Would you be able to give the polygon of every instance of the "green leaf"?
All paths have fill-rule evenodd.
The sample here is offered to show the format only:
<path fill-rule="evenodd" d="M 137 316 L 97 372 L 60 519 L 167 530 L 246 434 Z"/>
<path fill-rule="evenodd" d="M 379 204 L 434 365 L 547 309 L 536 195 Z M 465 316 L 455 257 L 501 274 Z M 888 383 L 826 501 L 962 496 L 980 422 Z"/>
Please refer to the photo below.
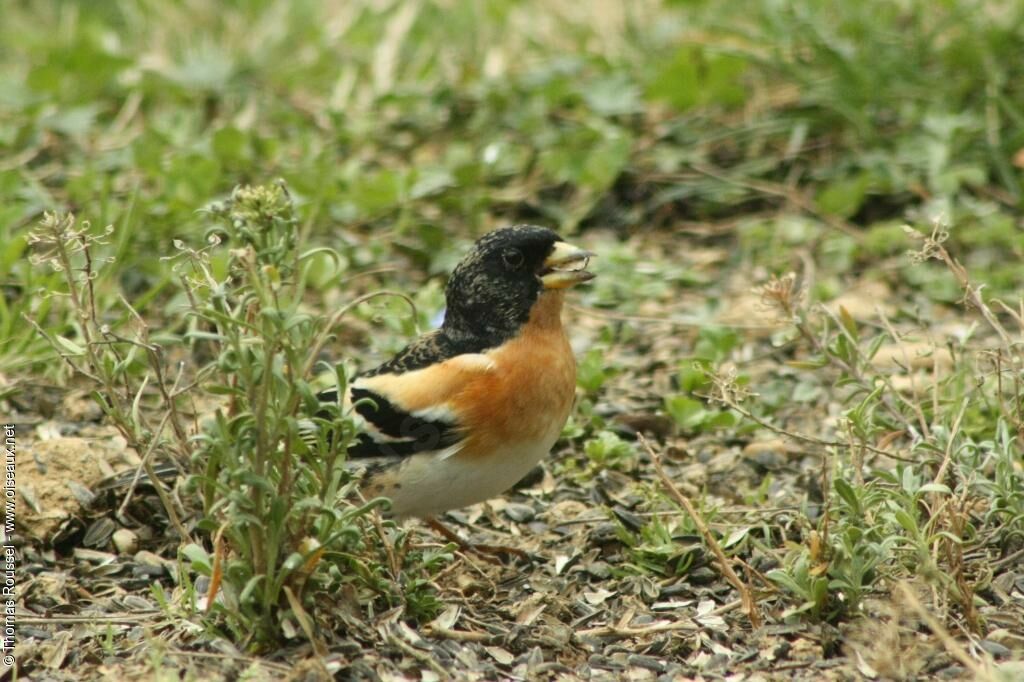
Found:
<path fill-rule="evenodd" d="M 722 548 L 729 548 L 742 542 L 750 532 L 751 528 L 747 527 L 734 530 L 730 534 L 722 543 Z"/>
<path fill-rule="evenodd" d="M 709 56 L 703 76 L 704 84 L 702 88 L 703 99 L 706 103 L 723 105 L 732 109 L 746 103 L 748 91 L 743 82 L 742 77 L 748 66 L 748 61 L 739 55 L 720 54 Z"/>
<path fill-rule="evenodd" d="M 587 156 L 582 172 L 579 177 L 580 183 L 596 191 L 602 191 L 611 186 L 625 168 L 629 160 L 632 144 L 631 136 L 618 128 L 608 130 L 597 145 L 593 147 Z"/>
<path fill-rule="evenodd" d="M 648 84 L 646 94 L 649 99 L 666 103 L 679 111 L 686 111 L 700 102 L 699 81 L 697 62 L 698 51 L 693 48 L 680 48 L 672 58 L 659 69 Z"/>
<path fill-rule="evenodd" d="M 740 344 L 740 338 L 738 333 L 735 329 L 724 327 L 706 326 L 700 329 L 693 353 L 695 357 L 713 364 L 717 364 L 728 358 L 730 352 Z"/>
<path fill-rule="evenodd" d="M 830 363 L 825 359 L 819 359 L 817 360 L 800 361 L 798 360 L 789 360 L 784 363 L 788 366 L 799 369 L 805 369 L 812 370 L 819 369 L 828 365 Z"/>
<path fill-rule="evenodd" d="M 746 101 L 748 92 L 742 78 L 748 67 L 748 61 L 739 55 L 709 53 L 703 47 L 688 47 L 678 49 L 671 59 L 660 66 L 648 83 L 646 93 L 649 100 L 665 102 L 679 111 L 685 111 L 701 104 L 716 104 L 731 108 L 742 105 Z"/>
<path fill-rule="evenodd" d="M 704 405 L 701 401 L 683 395 L 667 396 L 664 402 L 666 411 L 673 419 L 679 427 L 688 430 L 693 430 L 703 422 L 708 412 Z"/>
<path fill-rule="evenodd" d="M 304 559 L 303 555 L 297 552 L 291 552 L 282 565 L 283 572 L 289 573 L 297 569 L 302 566 Z"/>
<path fill-rule="evenodd" d="M 839 307 L 839 318 L 844 328 L 854 340 L 858 340 L 858 331 L 856 322 L 847 310 L 845 306 L 841 305 Z"/>
<path fill-rule="evenodd" d="M 694 366 L 693 362 L 688 362 L 681 365 L 677 374 L 678 385 L 681 390 L 688 393 L 705 388 L 710 385 L 710 381 L 705 370 L 700 366 Z"/>
<path fill-rule="evenodd" d="M 242 603 L 246 603 L 252 600 L 253 596 L 259 585 L 264 580 L 265 576 L 261 575 L 257 575 L 250 578 L 239 595 L 239 601 Z"/>
<path fill-rule="evenodd" d="M 952 495 L 952 490 L 946 485 L 938 483 L 926 483 L 916 490 L 917 494 L 924 493 L 940 493 L 948 495 Z"/>
<path fill-rule="evenodd" d="M 705 419 L 701 425 L 702 429 L 709 431 L 717 429 L 724 429 L 732 427 L 739 423 L 739 418 L 738 414 L 730 410 L 720 410 L 716 411 L 711 411 L 710 415 Z"/>
<path fill-rule="evenodd" d="M 774 569 L 766 573 L 766 577 L 786 589 L 793 594 L 804 599 L 809 599 L 810 595 L 808 591 L 799 583 L 786 571 L 782 569 Z"/>
<path fill-rule="evenodd" d="M 884 335 L 879 335 L 872 339 L 864 353 L 864 357 L 868 361 L 872 360 L 886 339 Z"/>
<path fill-rule="evenodd" d="M 581 92 L 583 99 L 591 109 L 600 114 L 610 116 L 632 113 L 641 110 L 640 91 L 634 80 L 623 74 L 618 74 L 608 77 L 587 81 Z"/>
<path fill-rule="evenodd" d="M 181 553 L 188 559 L 192 568 L 202 575 L 210 576 L 211 571 L 211 566 L 210 557 L 204 548 L 194 543 L 190 543 L 181 549 Z"/>
<path fill-rule="evenodd" d="M 836 491 L 858 516 L 862 516 L 862 511 L 859 499 L 851 486 L 843 478 L 836 478 L 833 483 L 834 487 Z"/>
<path fill-rule="evenodd" d="M 352 181 L 348 194 L 348 198 L 363 216 L 372 217 L 396 207 L 402 201 L 405 184 L 404 173 L 396 170 L 385 169 L 361 174 Z"/>
<path fill-rule="evenodd" d="M 871 175 L 863 173 L 851 178 L 843 178 L 827 184 L 818 194 L 816 198 L 816 205 L 821 212 L 846 218 L 853 216 L 860 208 L 864 202 L 871 184 Z"/>
<path fill-rule="evenodd" d="M 223 163 L 230 165 L 243 163 L 249 160 L 251 153 L 248 135 L 236 127 L 230 125 L 221 128 L 214 132 L 211 144 L 213 151 Z"/>
<path fill-rule="evenodd" d="M 409 198 L 418 199 L 437 194 L 444 190 L 457 185 L 456 179 L 448 169 L 441 167 L 426 167 L 416 169 L 412 178 L 412 182 L 409 192 Z"/>
<path fill-rule="evenodd" d="M 902 509 L 898 509 L 893 512 L 894 517 L 900 525 L 909 533 L 916 536 L 918 532 L 918 525 L 916 520 L 909 513 Z"/>
<path fill-rule="evenodd" d="M 58 335 L 54 337 L 59 346 L 60 345 L 69 355 L 80 356 L 85 354 L 85 348 L 65 337 Z"/>

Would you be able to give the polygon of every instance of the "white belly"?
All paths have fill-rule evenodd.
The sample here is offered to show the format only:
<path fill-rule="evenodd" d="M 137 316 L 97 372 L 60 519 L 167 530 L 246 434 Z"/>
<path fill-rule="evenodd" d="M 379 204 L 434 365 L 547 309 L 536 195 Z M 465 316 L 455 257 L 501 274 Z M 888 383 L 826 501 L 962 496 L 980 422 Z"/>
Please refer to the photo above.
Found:
<path fill-rule="evenodd" d="M 390 487 L 383 494 L 392 499 L 392 513 L 398 517 L 430 517 L 448 510 L 468 506 L 500 495 L 525 476 L 550 450 L 557 438 L 556 434 L 551 438 L 537 443 L 513 445 L 480 459 L 461 458 L 457 456 L 442 458 L 434 454 L 415 455 L 402 465 L 396 480 L 400 481 L 398 488 Z"/>

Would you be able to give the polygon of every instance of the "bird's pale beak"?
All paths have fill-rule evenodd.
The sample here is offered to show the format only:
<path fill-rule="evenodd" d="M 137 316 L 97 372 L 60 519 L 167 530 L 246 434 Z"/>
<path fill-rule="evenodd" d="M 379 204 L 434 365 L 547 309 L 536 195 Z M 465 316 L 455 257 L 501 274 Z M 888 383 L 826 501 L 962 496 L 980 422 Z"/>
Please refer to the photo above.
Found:
<path fill-rule="evenodd" d="M 590 260 L 595 254 L 567 243 L 559 241 L 555 243 L 552 251 L 545 261 L 539 275 L 545 289 L 564 289 L 595 278 L 595 274 L 586 270 Z"/>

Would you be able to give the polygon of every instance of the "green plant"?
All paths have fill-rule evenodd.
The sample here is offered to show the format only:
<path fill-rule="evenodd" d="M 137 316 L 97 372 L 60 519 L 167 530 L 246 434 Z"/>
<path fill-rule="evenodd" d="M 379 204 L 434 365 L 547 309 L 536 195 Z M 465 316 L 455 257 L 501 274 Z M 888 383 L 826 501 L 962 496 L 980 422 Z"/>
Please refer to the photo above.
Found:
<path fill-rule="evenodd" d="M 995 529 L 998 543 L 1005 548 L 1024 547 L 1024 474 L 1020 467 L 1020 436 L 1013 433 L 1007 420 L 1001 418 L 996 426 L 994 438 L 978 443 L 970 443 L 963 465 L 974 480 L 981 494 L 990 501 L 985 514 L 985 525 Z"/>
<path fill-rule="evenodd" d="M 177 268 L 182 287 L 181 333 L 151 337 L 148 327 L 123 297 L 129 329 L 107 324 L 96 302 L 93 251 L 112 230 L 94 234 L 87 222 L 78 227 L 71 216 L 48 216 L 31 239 L 40 257 L 65 273 L 69 302 L 78 324 L 73 335 L 46 335 L 68 364 L 96 385 L 95 395 L 108 418 L 144 457 L 144 463 L 184 544 L 182 552 L 191 570 L 210 578 L 205 610 L 211 624 L 223 623 L 237 640 L 262 648 L 280 639 L 282 620 L 297 621 L 309 637 L 314 637 L 308 609 L 312 596 L 354 576 L 331 569 L 329 559 L 346 564 L 378 561 L 366 535 L 384 531 L 367 523 L 367 517 L 383 500 L 353 505 L 355 481 L 343 462 L 355 426 L 342 404 L 321 404 L 314 375 L 321 352 L 338 322 L 357 303 L 380 294 L 362 295 L 327 319 L 306 312 L 304 301 L 308 264 L 317 256 L 339 257 L 325 247 L 301 251 L 293 202 L 282 185 L 237 188 L 229 200 L 209 210 L 218 223 L 208 234 L 207 246 L 197 251 L 177 241 Z M 425 576 L 438 569 L 443 553 L 415 550 L 399 556 L 421 567 L 403 578 L 401 561 L 392 562 L 389 581 L 370 568 L 353 575 L 389 599 L 406 603 L 411 617 L 428 616 L 438 609 Z M 193 511 L 159 482 L 151 461 L 167 458 L 192 471 L 186 491 L 194 493 L 202 507 L 196 529 L 210 540 L 195 542 L 186 521 Z M 183 401 L 199 393 L 217 398 L 213 413 L 197 431 L 182 412 Z M 167 357 L 172 351 L 212 359 L 197 365 L 180 365 L 172 381 Z M 347 376 L 342 364 L 328 367 L 339 395 L 343 395 Z"/>
<path fill-rule="evenodd" d="M 618 527 L 618 537 L 628 548 L 628 560 L 618 570 L 624 574 L 665 576 L 670 577 L 686 575 L 693 567 L 695 561 L 699 560 L 702 555 L 702 550 L 696 535 L 696 529 L 689 523 L 678 517 L 667 520 L 656 514 L 635 533 L 620 523 Z M 683 543 L 679 540 L 684 536 L 690 538 L 690 542 Z"/>
<path fill-rule="evenodd" d="M 237 189 L 229 201 L 210 210 L 221 225 L 210 234 L 214 242 L 221 233 L 232 248 L 226 274 L 218 278 L 205 251 L 182 249 L 193 327 L 186 335 L 187 341 L 213 344 L 215 372 L 204 383 L 205 389 L 227 400 L 197 438 L 193 460 L 200 473 L 192 480 L 203 501 L 203 519 L 198 526 L 215 538 L 213 557 L 195 543 L 183 548 L 193 567 L 220 584 L 220 592 L 210 596 L 212 609 L 242 638 L 255 626 L 254 640 L 262 645 L 278 638 L 278 621 L 285 613 L 309 631 L 309 617 L 303 613 L 303 595 L 328 588 L 339 578 L 317 568 L 326 555 L 338 557 L 361 552 L 368 527 L 361 520 L 383 501 L 354 505 L 344 502 L 354 496 L 355 482 L 344 464 L 346 447 L 356 431 L 342 403 L 321 405 L 313 381 L 319 355 L 335 326 L 354 305 L 377 294 L 364 296 L 324 319 L 304 311 L 305 265 L 313 255 L 338 256 L 326 248 L 299 251 L 294 208 L 282 185 Z M 433 610 L 421 579 L 404 586 L 413 597 L 410 616 L 425 615 Z M 337 395 L 345 395 L 347 374 L 341 364 L 330 368 Z"/>
<path fill-rule="evenodd" d="M 667 395 L 664 400 L 664 406 L 665 410 L 682 432 L 687 433 L 698 433 L 733 427 L 739 423 L 735 414 L 727 410 L 708 408 L 705 402 L 685 395 Z"/>
<path fill-rule="evenodd" d="M 635 458 L 635 446 L 623 440 L 613 432 L 603 430 L 584 442 L 584 451 L 594 467 L 599 468 L 620 468 L 628 461 Z"/>
<path fill-rule="evenodd" d="M 791 615 L 807 612 L 815 619 L 820 619 L 829 607 L 829 582 L 820 569 L 812 565 L 812 555 L 809 551 L 797 550 L 786 563 L 785 569 L 774 569 L 767 573 L 767 577 L 784 588 L 799 600 L 799 606 L 786 612 Z"/>
<path fill-rule="evenodd" d="M 609 362 L 609 350 L 605 348 L 592 348 L 577 360 L 577 385 L 589 395 L 597 394 L 604 385 L 616 372 L 616 367 Z"/>
<path fill-rule="evenodd" d="M 936 224 L 928 234 L 904 231 L 922 247 L 911 255 L 915 262 L 940 259 L 975 309 L 987 323 L 998 346 L 983 352 L 996 358 L 993 379 L 966 383 L 964 377 L 978 372 L 968 366 L 963 352 L 945 377 L 939 377 L 938 360 L 932 360 L 931 403 L 916 383 L 901 391 L 872 359 L 885 342 L 896 342 L 901 352 L 901 369 L 910 373 L 915 359 L 886 317 L 882 319 L 884 332 L 863 339 L 860 327 L 842 307 L 838 314 L 812 315 L 789 277 L 773 280 L 763 291 L 766 300 L 781 309 L 816 355 L 790 364 L 808 370 L 837 369 L 849 405 L 840 424 L 845 441 L 828 442 L 782 429 L 740 407 L 727 378 L 710 373 L 714 397 L 766 428 L 829 449 L 822 476 L 833 481 L 826 505 L 827 514 L 808 535 L 808 543 L 792 546 L 782 567 L 767 576 L 803 602 L 794 612 L 808 611 L 813 617 L 834 620 L 856 609 L 866 594 L 881 588 L 882 580 L 913 575 L 928 581 L 958 604 L 971 628 L 980 627 L 975 605 L 976 586 L 969 577 L 964 556 L 971 547 L 1020 536 L 1019 474 L 1005 464 L 1018 458 L 1020 449 L 1009 423 L 1019 423 L 1019 369 L 1008 369 L 1020 361 L 1020 348 L 964 268 L 944 247 L 949 234 Z M 891 443 L 901 436 L 912 437 L 904 456 L 875 445 L 880 439 Z M 866 456 L 889 458 L 895 465 L 866 467 Z M 981 519 L 966 510 L 983 499 L 987 514 Z"/>

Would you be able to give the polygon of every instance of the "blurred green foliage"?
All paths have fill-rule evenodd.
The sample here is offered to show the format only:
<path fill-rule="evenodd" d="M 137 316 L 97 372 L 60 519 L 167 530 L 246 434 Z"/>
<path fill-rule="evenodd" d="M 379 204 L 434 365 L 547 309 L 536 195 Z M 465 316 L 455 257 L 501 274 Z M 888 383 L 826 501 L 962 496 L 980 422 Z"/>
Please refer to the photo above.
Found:
<path fill-rule="evenodd" d="M 802 212 L 813 236 L 837 222 L 863 226 L 912 214 L 946 214 L 999 287 L 1014 281 L 999 255 L 1024 249 L 1013 211 L 1020 206 L 1021 178 L 1011 159 L 1024 145 L 1024 67 L 1017 57 L 1024 6 L 1007 2 L 796 2 L 605 2 L 575 5 L 537 0 L 510 3 L 496 0 L 325 3 L 277 0 L 216 3 L 144 0 L 136 3 L 42 2 L 9 4 L 0 27 L 0 281 L 5 287 L 0 318 L 8 363 L 35 359 L 15 321 L 37 302 L 24 295 L 46 285 L 45 274 L 29 272 L 22 233 L 45 210 L 86 210 L 94 223 L 118 225 L 121 238 L 112 249 L 123 261 L 128 288 L 155 296 L 166 276 L 165 265 L 150 255 L 167 252 L 169 240 L 202 229 L 195 208 L 224 197 L 237 184 L 282 176 L 293 190 L 307 229 L 326 241 L 341 228 L 397 237 L 420 247 L 517 219 L 544 222 L 569 232 L 590 224 L 632 231 L 731 216 L 774 205 Z M 881 246 L 868 238 L 853 255 L 867 258 Z M 380 254 L 365 250 L 351 256 L 358 268 Z"/>

